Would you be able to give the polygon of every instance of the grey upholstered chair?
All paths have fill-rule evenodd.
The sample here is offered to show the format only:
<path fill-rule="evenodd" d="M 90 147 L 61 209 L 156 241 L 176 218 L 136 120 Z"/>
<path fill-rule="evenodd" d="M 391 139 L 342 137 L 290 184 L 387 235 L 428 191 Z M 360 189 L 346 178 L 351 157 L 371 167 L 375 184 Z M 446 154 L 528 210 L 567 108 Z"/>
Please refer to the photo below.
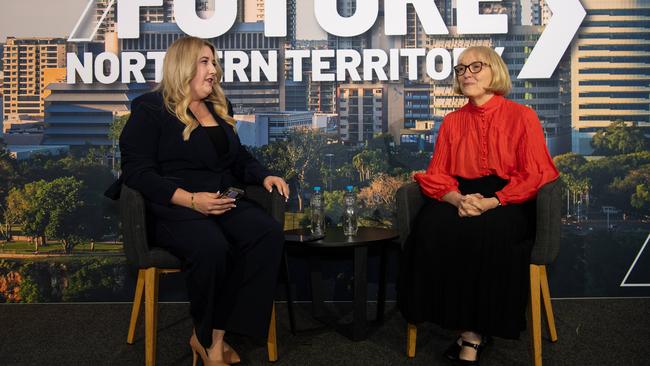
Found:
<path fill-rule="evenodd" d="M 138 271 L 138 275 L 127 340 L 128 345 L 134 343 L 135 328 L 137 323 L 143 298 L 145 303 L 145 365 L 150 366 L 155 365 L 156 353 L 158 294 L 159 275 L 171 273 L 180 271 L 181 264 L 180 260 L 165 250 L 152 245 L 149 239 L 148 224 L 144 199 L 139 192 L 122 184 L 120 199 L 120 213 L 122 224 L 125 254 L 130 265 Z M 270 193 L 260 186 L 248 186 L 246 190 L 246 197 L 259 204 L 274 218 L 283 225 L 284 221 L 285 199 L 276 191 Z M 267 343 L 269 361 L 276 361 L 278 357 L 277 352 L 275 317 L 275 307 L 273 306 L 272 314 Z"/>
<path fill-rule="evenodd" d="M 558 338 L 555 326 L 547 277 L 546 266 L 554 261 L 559 251 L 561 208 L 561 186 L 558 179 L 543 186 L 538 193 L 536 201 L 536 234 L 531 256 L 530 273 L 530 293 L 528 314 L 533 364 L 537 366 L 542 366 L 541 347 L 541 309 L 540 292 L 544 307 L 551 342 L 556 342 Z M 409 234 L 415 218 L 425 201 L 417 183 L 413 182 L 402 186 L 396 193 L 397 215 L 397 221 L 402 247 Z M 417 329 L 415 325 L 407 324 L 407 357 L 415 357 Z"/>

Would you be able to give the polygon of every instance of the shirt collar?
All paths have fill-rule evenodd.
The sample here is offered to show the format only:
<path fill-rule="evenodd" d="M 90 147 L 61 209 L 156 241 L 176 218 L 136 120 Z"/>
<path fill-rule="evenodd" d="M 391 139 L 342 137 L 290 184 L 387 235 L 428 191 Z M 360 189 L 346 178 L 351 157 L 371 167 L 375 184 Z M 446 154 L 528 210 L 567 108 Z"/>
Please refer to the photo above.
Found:
<path fill-rule="evenodd" d="M 465 105 L 469 112 L 483 113 L 495 110 L 497 108 L 505 101 L 504 97 L 500 95 L 494 94 L 487 102 L 480 106 L 477 106 L 469 102 Z"/>

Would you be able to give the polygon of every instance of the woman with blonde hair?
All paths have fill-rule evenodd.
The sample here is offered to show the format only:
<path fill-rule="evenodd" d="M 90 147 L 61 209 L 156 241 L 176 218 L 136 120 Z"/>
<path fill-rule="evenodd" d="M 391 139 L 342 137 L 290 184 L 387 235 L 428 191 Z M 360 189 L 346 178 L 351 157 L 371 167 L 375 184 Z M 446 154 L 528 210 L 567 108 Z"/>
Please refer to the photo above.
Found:
<path fill-rule="evenodd" d="M 236 200 L 219 194 L 230 187 L 258 184 L 271 191 L 274 187 L 287 198 L 289 194 L 288 186 L 282 178 L 271 175 L 242 145 L 235 131 L 232 107 L 219 84 L 222 74 L 212 44 L 199 38 L 187 37 L 176 41 L 169 47 L 164 61 L 162 81 L 156 91 L 145 94 L 133 100 L 131 115 L 120 137 L 120 148 L 122 159 L 122 179 L 124 184 L 141 192 L 147 201 L 148 213 L 155 221 L 153 234 L 156 244 L 169 250 L 182 260 L 187 282 L 191 313 L 195 330 L 189 339 L 195 363 L 199 354 L 205 365 L 224 365 L 240 362 L 239 356 L 224 340 L 225 331 L 263 338 L 267 333 L 284 239 L 281 226 L 258 206 L 245 199 Z"/>
<path fill-rule="evenodd" d="M 468 103 L 445 117 L 439 131 L 432 158 L 426 171 L 414 177 L 429 200 L 419 213 L 404 249 L 398 285 L 398 305 L 405 318 L 412 323 L 430 321 L 459 333 L 458 337 L 443 354 L 459 365 L 478 365 L 479 354 L 490 337 L 518 338 L 521 330 L 525 329 L 525 308 L 527 301 L 529 268 L 534 220 L 530 205 L 540 187 L 559 176 L 548 152 L 540 122 L 533 110 L 504 98 L 512 87 L 507 67 L 499 55 L 489 47 L 470 47 L 461 54 L 455 67 L 454 90 L 468 98 Z"/>

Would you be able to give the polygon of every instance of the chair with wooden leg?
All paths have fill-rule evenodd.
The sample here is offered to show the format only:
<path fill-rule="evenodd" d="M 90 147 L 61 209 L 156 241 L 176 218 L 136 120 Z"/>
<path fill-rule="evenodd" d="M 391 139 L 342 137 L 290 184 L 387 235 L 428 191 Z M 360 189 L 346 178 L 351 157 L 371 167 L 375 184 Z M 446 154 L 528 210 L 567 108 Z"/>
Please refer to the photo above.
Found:
<path fill-rule="evenodd" d="M 144 199 L 140 193 L 122 184 L 120 199 L 120 214 L 122 222 L 124 249 L 129 264 L 138 269 L 138 274 L 127 339 L 128 344 L 134 344 L 135 330 L 143 300 L 145 305 L 145 365 L 150 366 L 156 365 L 156 353 L 158 298 L 158 286 L 160 275 L 179 272 L 181 267 L 180 260 L 164 249 L 150 245 L 148 225 Z M 246 190 L 246 196 L 261 205 L 270 215 L 283 224 L 284 220 L 285 203 L 284 198 L 275 191 L 270 193 L 260 186 L 248 186 Z M 277 361 L 278 357 L 276 335 L 275 306 L 273 306 L 267 343 L 268 357 L 271 362 Z"/>
<path fill-rule="evenodd" d="M 560 237 L 561 201 L 561 183 L 557 180 L 544 185 L 538 193 L 536 201 L 536 235 L 531 255 L 530 274 L 530 294 L 528 310 L 531 355 L 534 366 L 542 366 L 541 319 L 541 307 L 543 304 L 544 312 L 548 327 L 550 341 L 555 343 L 558 339 L 553 314 L 546 270 L 546 265 L 553 263 L 559 251 Z M 396 193 L 397 215 L 397 223 L 400 235 L 402 246 L 410 232 L 416 216 L 426 200 L 421 192 L 417 183 L 409 183 L 402 186 Z M 407 344 L 406 349 L 407 357 L 411 358 L 415 357 L 417 332 L 417 327 L 413 324 L 407 324 Z"/>

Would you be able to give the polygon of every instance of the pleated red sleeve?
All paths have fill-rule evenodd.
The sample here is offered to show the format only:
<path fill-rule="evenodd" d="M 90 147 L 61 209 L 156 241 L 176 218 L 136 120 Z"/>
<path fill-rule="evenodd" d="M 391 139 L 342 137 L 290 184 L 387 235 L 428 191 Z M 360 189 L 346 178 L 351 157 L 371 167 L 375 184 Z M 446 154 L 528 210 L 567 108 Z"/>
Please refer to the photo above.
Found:
<path fill-rule="evenodd" d="M 448 123 L 443 122 L 439 130 L 438 136 L 435 144 L 434 153 L 425 173 L 415 173 L 414 178 L 419 184 L 424 194 L 435 199 L 441 200 L 444 195 L 452 191 L 458 191 L 458 182 L 455 177 L 451 175 L 450 166 L 451 168 L 451 158 L 452 150 L 450 144 L 450 140 Z"/>
<path fill-rule="evenodd" d="M 516 168 L 509 173 L 507 178 L 510 182 L 500 191 L 496 192 L 496 196 L 503 205 L 510 203 L 521 203 L 529 200 L 535 197 L 539 189 L 545 184 L 558 178 L 559 173 L 553 162 L 546 145 L 543 131 L 539 120 L 535 112 L 531 108 L 526 108 L 524 113 L 523 124 L 523 132 L 516 151 Z"/>

